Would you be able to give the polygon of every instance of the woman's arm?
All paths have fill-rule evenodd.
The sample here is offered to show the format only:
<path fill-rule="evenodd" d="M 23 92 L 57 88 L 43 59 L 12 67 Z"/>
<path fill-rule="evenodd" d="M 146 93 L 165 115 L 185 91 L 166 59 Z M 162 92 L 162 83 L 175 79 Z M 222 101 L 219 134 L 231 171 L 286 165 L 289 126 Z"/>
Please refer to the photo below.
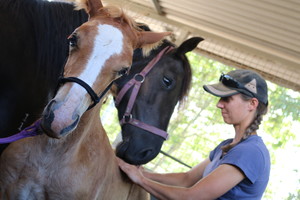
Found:
<path fill-rule="evenodd" d="M 145 177 L 157 182 L 169 185 L 184 187 L 190 187 L 192 186 L 201 179 L 205 168 L 210 162 L 210 159 L 206 159 L 191 169 L 190 171 L 178 173 L 167 173 L 163 174 L 157 173 L 152 173 L 148 171 L 142 170 L 142 172 Z"/>
<path fill-rule="evenodd" d="M 215 170 L 207 176 L 199 181 L 191 187 L 187 188 L 167 185 L 159 183 L 155 181 L 151 180 L 143 175 L 142 171 L 135 166 L 128 164 L 121 160 L 119 160 L 119 165 L 124 172 L 136 183 L 142 186 L 146 190 L 158 198 L 162 200 L 186 200 L 193 199 L 197 200 L 206 199 L 215 199 L 226 193 L 229 190 L 245 178 L 244 174 L 240 170 L 234 166 L 226 164 L 221 165 Z"/>

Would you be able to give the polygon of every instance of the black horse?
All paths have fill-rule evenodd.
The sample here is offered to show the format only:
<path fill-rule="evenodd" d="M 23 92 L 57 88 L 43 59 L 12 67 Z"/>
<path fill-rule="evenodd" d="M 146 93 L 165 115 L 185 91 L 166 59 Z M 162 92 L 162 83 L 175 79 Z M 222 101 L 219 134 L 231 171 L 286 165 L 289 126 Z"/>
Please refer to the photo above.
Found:
<path fill-rule="evenodd" d="M 73 30 L 87 20 L 87 14 L 83 10 L 75 11 L 73 5 L 66 3 L 52 2 L 37 0 L 0 0 L 0 72 L 1 76 L 0 83 L 0 137 L 5 137 L 13 134 L 28 126 L 38 119 L 47 103 L 53 97 L 56 88 L 58 84 L 58 80 L 63 70 L 64 63 L 68 54 L 68 46 L 67 37 Z M 2 152 L 6 145 L 0 145 L 0 152 Z"/>
<path fill-rule="evenodd" d="M 135 79 L 155 57 L 166 48 L 171 48 L 168 53 L 165 53 L 142 80 L 141 87 L 131 112 L 127 112 L 129 102 L 134 89 L 131 89 L 125 94 L 118 107 L 118 116 L 121 121 L 122 127 L 122 137 L 123 141 L 116 148 L 117 155 L 132 164 L 145 164 L 157 156 L 165 139 L 166 134 L 160 132 L 166 131 L 172 114 L 177 103 L 183 100 L 188 93 L 190 87 L 192 74 L 190 65 L 185 54 L 186 53 L 193 50 L 203 38 L 195 37 L 185 41 L 177 48 L 170 42 L 166 40 L 156 49 L 151 51 L 149 56 L 141 60 L 142 54 L 140 49 L 135 50 L 133 59 L 133 63 L 129 75 L 121 78 L 116 83 L 118 93 L 131 79 Z M 152 127 L 143 129 L 140 123 L 141 122 Z M 133 120 L 137 119 L 136 123 L 129 123 L 125 120 Z M 142 28 L 147 31 L 147 26 Z M 126 119 L 128 117 L 131 119 Z"/>
<path fill-rule="evenodd" d="M 68 54 L 68 48 L 67 37 L 74 29 L 87 20 L 87 15 L 83 10 L 76 11 L 71 3 L 51 2 L 39 0 L 0 0 L 0 52 L 0 72 L 1 76 L 0 85 L 0 137 L 6 137 L 18 132 L 31 124 L 40 117 L 43 109 L 49 100 L 53 97 L 63 71 L 63 66 Z M 140 90 L 132 111 L 132 117 L 151 126 L 166 131 L 171 116 L 176 104 L 188 92 L 191 76 L 191 71 L 185 53 L 194 49 L 202 38 L 192 38 L 163 56 L 147 76 Z M 117 155 L 129 162 L 135 164 L 143 164 L 154 158 L 158 153 L 165 138 L 153 134 L 148 131 L 129 124 L 124 124 L 122 128 L 123 142 L 117 147 Z M 174 46 L 173 44 L 165 40 L 163 44 L 156 49 L 151 51 L 149 56 L 143 58 L 141 50 L 135 50 L 132 69 L 128 75 L 117 82 L 118 90 L 138 72 L 156 55 L 167 46 Z M 118 106 L 119 114 L 119 119 L 122 119 L 129 97 L 130 91 L 128 91 Z M 7 145 L 1 145 L 1 153 Z"/>

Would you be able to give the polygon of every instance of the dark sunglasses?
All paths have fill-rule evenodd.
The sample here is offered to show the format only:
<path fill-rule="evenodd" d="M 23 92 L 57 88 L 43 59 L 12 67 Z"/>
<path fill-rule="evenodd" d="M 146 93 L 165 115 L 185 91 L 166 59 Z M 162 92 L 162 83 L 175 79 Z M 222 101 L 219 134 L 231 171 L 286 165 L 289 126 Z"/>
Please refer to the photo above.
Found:
<path fill-rule="evenodd" d="M 248 90 L 245 86 L 229 75 L 225 74 L 222 74 L 219 79 L 219 81 L 223 83 L 226 86 L 233 88 L 239 89 L 246 90 L 244 94 L 245 94 L 251 97 L 255 97 L 254 96 L 251 91 Z M 242 91 L 241 93 L 243 93 Z"/>

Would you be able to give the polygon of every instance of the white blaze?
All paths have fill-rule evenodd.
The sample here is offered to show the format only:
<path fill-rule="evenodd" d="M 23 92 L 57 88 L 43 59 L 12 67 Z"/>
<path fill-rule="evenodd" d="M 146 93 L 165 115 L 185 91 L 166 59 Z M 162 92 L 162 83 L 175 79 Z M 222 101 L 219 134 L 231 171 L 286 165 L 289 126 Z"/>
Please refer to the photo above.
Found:
<path fill-rule="evenodd" d="M 123 36 L 121 31 L 113 26 L 109 25 L 104 25 L 100 24 L 102 25 L 98 25 L 98 32 L 95 38 L 93 47 L 92 52 L 85 67 L 84 71 L 78 77 L 92 87 L 97 77 L 101 72 L 107 59 L 108 59 L 115 54 L 119 54 L 122 52 L 123 44 Z M 54 111 L 56 118 L 55 120 L 59 122 L 65 122 L 68 126 L 70 120 L 77 116 L 77 114 L 81 115 L 85 110 L 82 110 L 78 113 L 74 112 L 74 109 L 81 107 L 81 105 L 87 103 L 86 101 L 87 100 L 83 101 L 86 91 L 83 87 L 75 83 L 74 83 L 67 96 L 64 100 L 61 108 Z M 72 115 L 75 114 L 75 116 Z"/>
<path fill-rule="evenodd" d="M 88 61 L 87 65 L 85 69 L 79 77 L 80 79 L 84 81 L 91 86 L 95 81 L 97 77 L 101 71 L 104 65 L 105 61 L 115 54 L 120 54 L 122 50 L 123 46 L 123 36 L 121 31 L 113 26 L 109 25 L 98 25 L 98 33 L 95 39 L 94 43 L 94 47 L 91 55 Z"/>
<path fill-rule="evenodd" d="M 101 72 L 107 59 L 109 59 L 112 55 L 116 54 L 120 54 L 122 52 L 123 44 L 123 35 L 121 31 L 113 26 L 104 24 L 100 24 L 98 27 L 98 33 L 95 38 L 94 42 L 94 46 L 84 71 L 80 74 L 78 78 L 82 80 L 92 87 L 93 83 L 95 82 L 97 77 Z M 87 92 L 83 87 L 77 84 L 74 84 L 72 90 L 71 88 L 70 94 L 74 93 L 73 89 L 76 90 L 77 96 L 79 91 L 83 95 Z"/>
<path fill-rule="evenodd" d="M 123 48 L 123 35 L 121 31 L 113 26 L 104 24 L 100 24 L 97 28 L 98 28 L 98 32 L 95 38 L 93 47 L 92 52 L 84 69 L 78 78 L 82 80 L 92 87 L 94 82 L 96 81 L 97 77 L 101 72 L 107 59 L 109 59 L 112 55 L 121 53 Z M 87 91 L 80 85 L 74 83 L 67 96 L 64 101 L 64 113 L 61 113 L 61 117 L 63 118 L 69 115 L 73 110 L 74 106 L 78 108 L 78 105 L 86 103 L 87 102 L 82 102 L 83 98 Z"/>

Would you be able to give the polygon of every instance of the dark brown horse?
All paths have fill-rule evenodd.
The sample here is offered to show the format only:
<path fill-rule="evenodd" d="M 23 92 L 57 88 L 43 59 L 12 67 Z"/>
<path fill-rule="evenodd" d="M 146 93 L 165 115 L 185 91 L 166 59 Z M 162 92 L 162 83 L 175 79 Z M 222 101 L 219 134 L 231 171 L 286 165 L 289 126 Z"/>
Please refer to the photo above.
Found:
<path fill-rule="evenodd" d="M 88 12 L 90 17 L 88 21 L 76 29 L 69 38 L 70 46 L 69 56 L 65 66 L 63 84 L 44 110 L 41 122 L 41 129 L 45 134 L 19 140 L 9 145 L 2 155 L 0 163 L 0 193 L 1 199 L 143 199 L 147 196 L 145 192 L 135 185 L 123 179 L 117 165 L 114 152 L 109 142 L 100 120 L 99 113 L 103 102 L 97 95 L 105 91 L 112 81 L 121 74 L 128 70 L 132 61 L 133 49 L 156 42 L 170 33 L 158 33 L 139 31 L 134 22 L 119 9 L 115 7 L 103 7 L 99 0 L 89 0 L 86 2 L 82 2 Z"/>
<path fill-rule="evenodd" d="M 118 110 L 118 116 L 122 126 L 122 135 L 123 139 L 121 143 L 117 146 L 116 151 L 117 155 L 128 162 L 136 165 L 145 164 L 157 156 L 167 135 L 166 131 L 172 114 L 177 103 L 183 100 L 189 90 L 192 72 L 188 61 L 185 55 L 189 51 L 193 50 L 202 39 L 198 37 L 188 39 L 177 48 L 173 44 L 166 40 L 157 48 L 151 51 L 149 56 L 140 60 L 142 53 L 140 49 L 136 50 L 134 55 L 132 67 L 129 74 L 116 81 L 117 90 L 114 94 Z M 158 61 L 152 65 L 153 59 L 160 57 Z M 161 54 L 165 49 L 168 53 Z"/>

